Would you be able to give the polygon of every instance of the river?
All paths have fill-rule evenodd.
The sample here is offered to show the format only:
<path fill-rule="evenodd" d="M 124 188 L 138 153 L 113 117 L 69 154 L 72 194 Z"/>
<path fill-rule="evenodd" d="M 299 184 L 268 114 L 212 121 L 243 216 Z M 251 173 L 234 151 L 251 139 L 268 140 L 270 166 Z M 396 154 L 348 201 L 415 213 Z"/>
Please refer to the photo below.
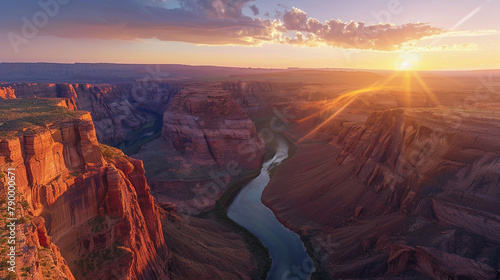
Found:
<path fill-rule="evenodd" d="M 269 171 L 288 157 L 288 153 L 289 145 L 283 137 L 277 136 L 276 141 L 278 145 L 276 156 L 264 163 L 260 175 L 255 178 L 242 188 L 229 207 L 227 213 L 230 218 L 257 236 L 268 249 L 272 259 L 272 265 L 266 280 L 302 280 L 309 279 L 310 275 L 315 269 L 310 258 L 307 254 L 304 245 L 298 235 L 281 224 L 276 218 L 272 211 L 263 204 L 261 200 L 262 194 L 270 179 Z"/>

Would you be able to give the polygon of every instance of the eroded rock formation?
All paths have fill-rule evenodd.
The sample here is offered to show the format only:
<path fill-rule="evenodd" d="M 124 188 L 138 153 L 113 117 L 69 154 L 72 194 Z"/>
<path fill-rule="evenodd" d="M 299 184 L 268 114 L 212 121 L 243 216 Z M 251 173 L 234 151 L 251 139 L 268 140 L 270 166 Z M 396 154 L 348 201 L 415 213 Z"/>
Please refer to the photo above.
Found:
<path fill-rule="evenodd" d="M 59 268 L 58 273 L 64 273 L 67 278 L 86 279 L 169 279 L 168 268 L 168 251 L 165 244 L 157 207 L 154 203 L 144 176 L 144 170 L 141 161 L 130 159 L 114 148 L 99 145 L 90 114 L 75 112 L 74 116 L 68 111 L 61 111 L 60 121 L 38 124 L 33 131 L 21 131 L 0 138 L 0 169 L 15 168 L 19 196 L 26 201 L 27 213 L 34 218 L 25 231 L 37 233 L 32 243 L 51 250 L 56 264 Z M 38 115 L 41 121 L 49 118 L 44 115 Z M 58 257 L 58 250 L 64 259 Z M 54 105 L 54 111 L 57 106 L 58 100 Z M 14 121 L 12 115 L 9 123 Z M 6 183 L 4 176 L 2 184 Z"/>
<path fill-rule="evenodd" d="M 229 92 L 220 89 L 220 85 L 214 84 L 193 84 L 186 87 L 176 95 L 170 108 L 164 113 L 162 137 L 146 145 L 139 153 L 133 156 L 144 161 L 148 171 L 147 176 L 155 197 L 162 202 L 174 202 L 182 212 L 196 213 L 213 209 L 216 201 L 226 189 L 234 183 L 233 179 L 243 177 L 260 167 L 266 149 L 263 140 L 258 136 L 255 126 L 244 111 L 235 101 Z"/>
<path fill-rule="evenodd" d="M 92 117 L 97 133 L 99 141 L 106 144 L 116 144 L 130 137 L 129 134 L 146 124 L 156 121 L 157 115 L 161 115 L 168 107 L 173 95 L 179 90 L 180 85 L 176 83 L 170 83 L 153 80 L 148 82 L 122 83 L 117 85 L 101 84 L 63 84 L 41 83 L 0 83 L 0 98 L 65 98 L 70 99 L 78 109 L 92 112 Z"/>
<path fill-rule="evenodd" d="M 332 277 L 368 277 L 383 276 L 388 265 L 391 274 L 406 273 L 413 270 L 436 279 L 464 277 L 472 279 L 494 279 L 497 275 L 498 264 L 495 257 L 489 253 L 500 249 L 498 235 L 500 216 L 498 205 L 500 190 L 500 129 L 498 116 L 492 108 L 479 109 L 475 111 L 445 108 L 428 109 L 394 109 L 373 113 L 364 124 L 349 124 L 328 144 L 315 143 L 301 144 L 295 156 L 280 169 L 264 192 L 263 199 L 275 212 L 280 219 L 309 238 Z M 468 236 L 480 236 L 480 243 L 452 242 L 452 235 L 432 234 L 462 228 Z M 389 252 L 390 243 L 403 244 L 410 246 Z M 440 246 L 441 242 L 450 246 Z"/>
<path fill-rule="evenodd" d="M 173 104 L 164 114 L 164 125 L 161 136 L 175 148 L 191 159 L 194 164 L 201 165 L 216 165 L 223 167 L 232 162 L 237 163 L 240 168 L 251 169 L 256 169 L 260 166 L 265 150 L 265 143 L 258 136 L 255 126 L 243 110 L 230 95 L 230 93 L 213 88 L 191 86 L 184 89 L 175 97 Z"/>

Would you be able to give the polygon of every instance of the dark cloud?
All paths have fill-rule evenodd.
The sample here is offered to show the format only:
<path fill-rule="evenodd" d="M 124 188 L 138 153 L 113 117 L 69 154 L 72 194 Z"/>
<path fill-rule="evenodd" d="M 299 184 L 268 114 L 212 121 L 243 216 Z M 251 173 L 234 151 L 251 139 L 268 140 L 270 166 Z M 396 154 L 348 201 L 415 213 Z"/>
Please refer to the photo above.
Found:
<path fill-rule="evenodd" d="M 252 0 L 179 0 L 180 8 L 169 9 L 165 7 L 164 1 L 140 0 L 73 0 L 64 6 L 60 6 L 57 15 L 50 19 L 50 23 L 40 29 L 39 35 L 48 35 L 69 38 L 88 38 L 134 40 L 141 39 L 157 39 L 167 41 L 177 41 L 201 44 L 224 45 L 231 44 L 254 45 L 273 40 L 274 24 L 271 20 L 245 16 L 242 11 Z M 31 17 L 35 11 L 42 9 L 32 2 L 33 11 L 26 14 L 14 14 L 0 20 L 0 24 L 7 22 L 18 22 L 18 25 L 12 23 L 7 31 L 21 33 L 22 23 L 19 19 L 23 16 Z"/>
<path fill-rule="evenodd" d="M 239 18 L 243 16 L 242 9 L 246 6 L 248 2 L 251 2 L 255 0 L 178 0 L 179 3 L 182 9 L 191 11 L 211 17 L 220 17 L 235 18 Z"/>
<path fill-rule="evenodd" d="M 249 7 L 252 11 L 254 16 L 260 15 L 259 14 L 259 9 L 256 5 L 252 5 Z"/>
<path fill-rule="evenodd" d="M 274 9 L 274 17 L 277 18 L 281 18 L 283 16 L 284 12 L 277 10 L 279 9 Z"/>

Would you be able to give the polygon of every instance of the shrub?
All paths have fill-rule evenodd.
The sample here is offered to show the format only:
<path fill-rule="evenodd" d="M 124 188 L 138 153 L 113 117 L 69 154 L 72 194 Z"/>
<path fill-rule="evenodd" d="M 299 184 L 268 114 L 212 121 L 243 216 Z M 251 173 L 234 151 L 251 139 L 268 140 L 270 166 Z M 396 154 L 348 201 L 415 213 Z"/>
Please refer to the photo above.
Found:
<path fill-rule="evenodd" d="M 103 156 L 106 158 L 125 157 L 125 156 L 121 150 L 115 148 L 102 144 L 100 144 L 99 147 Z"/>

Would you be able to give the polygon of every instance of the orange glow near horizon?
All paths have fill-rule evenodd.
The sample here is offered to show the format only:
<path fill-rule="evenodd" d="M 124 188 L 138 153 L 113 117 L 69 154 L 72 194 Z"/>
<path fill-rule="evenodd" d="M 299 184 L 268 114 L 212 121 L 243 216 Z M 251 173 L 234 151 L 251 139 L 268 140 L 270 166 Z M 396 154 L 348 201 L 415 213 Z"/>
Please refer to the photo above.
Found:
<path fill-rule="evenodd" d="M 378 82 L 368 87 L 348 92 L 341 95 L 331 101 L 328 102 L 322 106 L 322 112 L 323 112 L 329 109 L 333 109 L 338 108 L 335 113 L 334 113 L 304 136 L 298 140 L 299 143 L 310 137 L 326 124 L 327 124 L 340 114 L 362 94 L 381 90 L 386 88 L 385 86 L 395 78 L 399 73 L 396 72 L 382 82 Z M 302 122 L 308 119 L 313 116 L 317 115 L 318 113 L 312 115 L 301 120 Z"/>
<path fill-rule="evenodd" d="M 388 86 L 389 83 L 397 78 L 403 83 L 401 88 L 405 94 L 407 106 L 411 107 L 411 97 L 413 89 L 412 83 L 412 79 L 415 79 L 417 83 L 423 90 L 423 91 L 434 105 L 439 105 L 440 103 L 434 93 L 420 76 L 418 72 L 412 71 L 395 71 L 393 74 L 381 82 L 378 82 L 368 87 L 348 92 L 340 95 L 332 100 L 313 102 L 312 106 L 316 106 L 320 108 L 320 111 L 297 121 L 297 123 L 302 123 L 329 110 L 336 110 L 328 118 L 316 126 L 298 141 L 299 143 L 309 138 L 334 119 L 341 113 L 359 97 L 364 94 L 382 90 L 393 89 L 393 86 Z"/>
<path fill-rule="evenodd" d="M 23 50 L 18 54 L 9 54 L 10 46 L 4 41 L 0 43 L 0 48 L 7 51 L 0 53 L 0 62 L 9 62 L 98 63 L 149 64 L 171 64 L 204 65 L 236 67 L 286 68 L 290 67 L 307 68 L 340 68 L 378 70 L 426 71 L 445 70 L 500 69 L 500 54 L 494 43 L 476 51 L 461 51 L 455 50 L 406 53 L 396 52 L 384 52 L 364 50 L 347 50 L 325 46 L 315 48 L 311 48 L 274 44 L 265 44 L 261 46 L 208 46 L 174 42 L 164 42 L 155 40 L 135 41 L 107 41 L 91 39 L 69 40 L 37 37 L 24 46 Z M 72 50 L 70 52 L 61 50 Z M 413 55 L 416 59 L 412 60 Z"/>
<path fill-rule="evenodd" d="M 439 105 L 440 103 L 435 95 L 432 91 L 423 80 L 418 73 L 412 72 L 412 75 L 422 87 L 427 95 L 434 104 L 435 105 Z"/>

